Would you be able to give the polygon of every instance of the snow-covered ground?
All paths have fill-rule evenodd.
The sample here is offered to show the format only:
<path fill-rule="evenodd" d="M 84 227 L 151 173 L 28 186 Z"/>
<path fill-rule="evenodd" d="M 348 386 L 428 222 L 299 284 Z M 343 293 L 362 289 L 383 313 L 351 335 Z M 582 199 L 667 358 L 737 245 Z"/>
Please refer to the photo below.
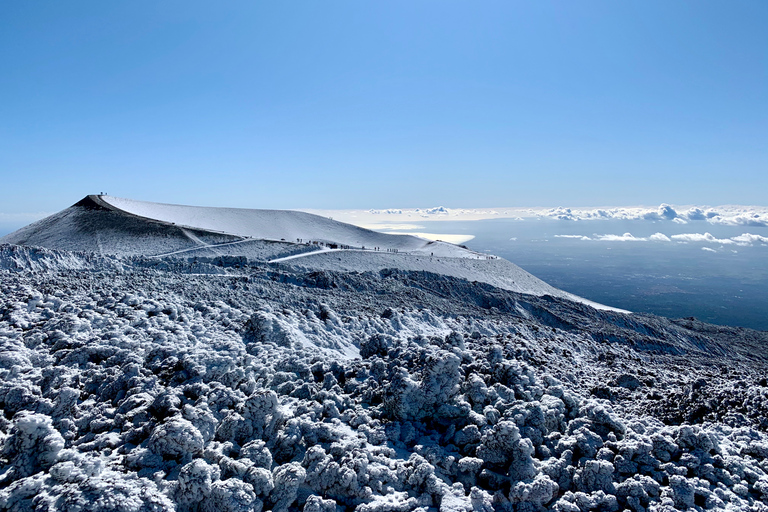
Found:
<path fill-rule="evenodd" d="M 518 294 L 488 285 L 430 272 L 392 269 L 383 272 L 303 269 L 293 266 L 249 263 L 242 258 L 123 258 L 6 245 L 0 248 L 0 510 L 79 511 L 419 511 L 768 510 L 768 392 L 765 333 L 645 316 L 603 312 L 561 299 Z"/>
<path fill-rule="evenodd" d="M 301 240 L 334 243 L 359 248 L 372 248 L 377 247 L 381 250 L 419 251 L 424 249 L 429 241 L 410 235 L 389 235 L 369 230 L 320 216 L 297 211 L 283 210 L 263 210 L 185 206 L 138 201 L 107 196 L 97 196 L 103 203 L 126 213 L 148 219 L 200 230 L 215 232 L 236 236 L 260 239 L 296 242 Z M 470 251 L 448 244 L 439 244 L 434 247 L 434 251 L 446 256 L 470 256 Z"/>

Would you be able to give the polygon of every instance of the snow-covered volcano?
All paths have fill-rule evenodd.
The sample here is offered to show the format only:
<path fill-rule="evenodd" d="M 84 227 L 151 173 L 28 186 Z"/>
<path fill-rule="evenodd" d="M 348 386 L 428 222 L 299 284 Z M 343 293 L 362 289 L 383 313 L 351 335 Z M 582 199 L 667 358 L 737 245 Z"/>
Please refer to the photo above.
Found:
<path fill-rule="evenodd" d="M 383 234 L 320 216 L 297 211 L 202 207 L 186 206 L 138 201 L 101 195 L 89 195 L 69 208 L 32 224 L 1 239 L 6 243 L 41 246 L 56 249 L 90 251 L 118 255 L 132 255 L 155 256 L 186 249 L 198 249 L 254 240 L 346 246 L 358 249 L 377 247 L 383 251 L 431 252 L 442 256 L 475 257 L 481 256 L 460 247 L 440 242 L 433 243 L 415 236 Z M 230 247 L 222 252 L 235 254 L 241 249 Z"/>
<path fill-rule="evenodd" d="M 102 195 L 89 195 L 69 208 L 25 227 L 0 239 L 0 243 L 43 247 L 58 250 L 91 252 L 103 255 L 188 258 L 192 257 L 243 256 L 255 261 L 265 261 L 313 269 L 366 272 L 390 269 L 430 272 L 489 284 L 506 290 L 542 296 L 551 295 L 588 304 L 603 309 L 607 307 L 556 289 L 506 260 L 472 251 L 464 247 L 441 241 L 431 241 L 416 236 L 385 234 L 309 213 L 297 211 L 185 206 L 132 200 Z"/>

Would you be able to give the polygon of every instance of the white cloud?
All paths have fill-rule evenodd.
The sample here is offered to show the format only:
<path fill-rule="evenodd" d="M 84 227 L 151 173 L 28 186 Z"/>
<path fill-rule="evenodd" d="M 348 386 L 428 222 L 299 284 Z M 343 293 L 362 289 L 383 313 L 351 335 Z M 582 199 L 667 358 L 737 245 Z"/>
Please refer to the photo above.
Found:
<path fill-rule="evenodd" d="M 702 247 L 700 248 L 704 251 L 711 252 L 717 252 L 716 250 L 708 247 Z"/>
<path fill-rule="evenodd" d="M 708 233 L 693 233 L 672 235 L 672 239 L 680 242 L 707 243 L 715 243 L 725 245 L 730 245 L 751 246 L 757 244 L 768 244 L 768 237 L 749 233 L 744 233 L 741 235 L 724 239 L 720 239 L 707 232 Z"/>
<path fill-rule="evenodd" d="M 424 216 L 435 215 L 448 215 L 450 212 L 450 210 L 442 206 L 438 206 L 440 207 L 435 207 L 431 208 L 423 209 L 416 208 L 414 211 Z"/>
<path fill-rule="evenodd" d="M 693 233 L 673 235 L 671 237 L 672 240 L 684 242 L 713 243 L 730 244 L 736 243 L 729 239 L 719 239 L 707 232 L 702 234 L 700 233 Z"/>
<path fill-rule="evenodd" d="M 704 211 L 700 208 L 696 207 L 691 207 L 685 215 L 688 219 L 693 220 L 706 220 L 707 216 Z"/>
<path fill-rule="evenodd" d="M 730 245 L 748 246 L 752 246 L 757 244 L 768 245 L 768 237 L 749 233 L 745 233 L 741 235 L 729 238 L 720 239 L 708 232 L 702 233 L 689 233 L 672 235 L 671 237 L 659 232 L 653 234 L 648 237 L 637 237 L 628 232 L 621 235 L 611 234 L 595 235 L 592 237 L 580 235 L 554 235 L 555 238 L 561 238 L 588 241 L 619 242 L 668 242 L 675 241 L 681 243 L 696 243 Z"/>
<path fill-rule="evenodd" d="M 465 208 L 453 209 L 441 206 L 432 208 L 349 210 L 304 210 L 324 216 L 331 216 L 335 219 L 359 225 L 363 224 L 368 225 L 386 222 L 407 222 L 414 217 L 430 220 L 478 220 L 496 218 L 504 218 L 520 220 L 549 219 L 572 221 L 625 220 L 656 222 L 660 223 L 673 222 L 681 224 L 690 223 L 700 223 L 768 227 L 768 207 L 752 206 L 677 206 L 664 203 L 656 207 L 635 206 L 631 207 L 611 207 L 581 208 L 560 206 L 555 208 L 543 207 L 533 208 L 525 207 L 475 208 Z"/>
<path fill-rule="evenodd" d="M 591 240 L 591 238 L 587 236 L 581 235 L 554 235 L 555 238 L 577 239 L 580 240 Z"/>
<path fill-rule="evenodd" d="M 625 241 L 634 242 L 638 242 L 647 241 L 647 238 L 634 237 L 631 233 L 625 233 L 622 235 L 617 235 L 609 234 L 603 235 L 599 235 L 594 239 L 601 241 L 614 241 L 627 242 Z"/>
<path fill-rule="evenodd" d="M 578 216 L 574 215 L 574 214 L 570 208 L 557 207 L 557 208 L 551 209 L 545 213 L 546 216 L 554 218 L 561 220 L 579 220 Z"/>
<path fill-rule="evenodd" d="M 381 210 L 371 209 L 366 211 L 368 212 L 368 213 L 377 215 L 380 214 L 391 214 L 389 215 L 398 214 L 402 214 L 404 210 L 398 209 L 391 209 Z"/>
<path fill-rule="evenodd" d="M 710 219 L 709 222 L 718 224 L 747 226 L 756 227 L 768 227 L 768 215 L 762 215 L 755 213 L 751 214 L 741 214 L 728 217 L 720 216 Z"/>
<path fill-rule="evenodd" d="M 744 234 L 730 238 L 735 242 L 739 244 L 751 245 L 757 243 L 768 244 L 768 237 L 753 234 L 749 233 L 744 233 Z"/>

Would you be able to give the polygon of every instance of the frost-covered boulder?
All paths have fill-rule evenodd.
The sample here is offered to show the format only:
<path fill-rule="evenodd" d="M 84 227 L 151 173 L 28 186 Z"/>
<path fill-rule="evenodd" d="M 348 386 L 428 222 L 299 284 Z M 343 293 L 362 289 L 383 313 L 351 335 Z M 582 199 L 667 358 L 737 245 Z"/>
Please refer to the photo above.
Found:
<path fill-rule="evenodd" d="M 519 482 L 512 487 L 509 494 L 509 500 L 513 503 L 524 503 L 533 505 L 534 509 L 540 509 L 551 501 L 557 494 L 559 490 L 559 486 L 547 476 L 543 474 L 538 474 L 531 482 Z"/>
<path fill-rule="evenodd" d="M 578 469 L 574 476 L 574 486 L 579 490 L 588 493 L 596 491 L 602 491 L 611 494 L 615 494 L 614 475 L 615 468 L 611 462 L 599 460 L 587 460 L 584 466 Z"/>
<path fill-rule="evenodd" d="M 11 466 L 2 480 L 9 481 L 30 476 L 40 471 L 47 470 L 57 462 L 59 454 L 65 445 L 65 441 L 59 432 L 53 428 L 51 417 L 40 414 L 22 411 L 14 417 L 10 436 L 6 439 L 2 449 L 2 458 Z"/>
<path fill-rule="evenodd" d="M 252 427 L 252 436 L 259 439 L 267 433 L 271 433 L 276 425 L 282 418 L 278 409 L 278 400 L 275 391 L 255 391 L 244 403 L 242 411 L 243 417 Z"/>
<path fill-rule="evenodd" d="M 164 422 L 155 427 L 149 439 L 147 446 L 150 451 L 164 458 L 173 459 L 183 461 L 191 460 L 195 456 L 201 454 L 204 446 L 204 440 L 201 434 L 190 421 L 182 418 L 175 417 Z"/>
<path fill-rule="evenodd" d="M 197 510 L 200 504 L 206 500 L 211 495 L 213 483 L 220 479 L 220 471 L 218 466 L 211 465 L 202 459 L 196 459 L 181 468 L 178 477 L 177 500 L 180 505 L 182 510 Z"/>
<path fill-rule="evenodd" d="M 336 512 L 336 508 L 337 506 L 335 500 L 325 499 L 316 495 L 310 495 L 306 500 L 303 510 L 303 512 Z"/>
<path fill-rule="evenodd" d="M 273 474 L 274 488 L 270 494 L 269 499 L 273 505 L 272 510 L 276 512 L 285 512 L 296 500 L 299 487 L 304 481 L 306 477 L 306 471 L 299 463 L 289 463 L 275 468 Z"/>
<path fill-rule="evenodd" d="M 249 442 L 241 447 L 240 454 L 241 458 L 245 458 L 249 460 L 257 467 L 266 469 L 271 471 L 273 459 L 271 453 L 263 440 L 257 439 Z"/>
<path fill-rule="evenodd" d="M 218 480 L 211 485 L 210 495 L 202 502 L 201 512 L 261 512 L 264 503 L 256 497 L 251 485 L 235 478 L 230 478 L 226 480 Z"/>
<path fill-rule="evenodd" d="M 274 488 L 273 476 L 272 472 L 265 468 L 252 466 L 246 470 L 243 480 L 250 484 L 253 488 L 255 494 L 264 497 L 268 496 Z"/>
<path fill-rule="evenodd" d="M 581 413 L 592 422 L 592 428 L 597 434 L 606 435 L 610 432 L 620 438 L 626 433 L 627 427 L 610 407 L 594 399 L 591 399 L 584 402 L 581 407 Z"/>
<path fill-rule="evenodd" d="M 395 339 L 391 336 L 379 333 L 371 336 L 367 339 L 360 342 L 360 346 L 359 348 L 361 357 L 366 359 L 375 356 L 383 357 L 387 355 L 390 347 L 395 343 Z"/>
<path fill-rule="evenodd" d="M 273 343 L 280 347 L 290 347 L 293 341 L 290 331 L 283 324 L 274 314 L 264 311 L 260 311 L 253 314 L 245 324 L 242 332 L 243 340 L 247 343 L 257 343 L 266 344 Z"/>
<path fill-rule="evenodd" d="M 386 389 L 387 396 L 385 406 L 389 414 L 395 419 L 421 419 L 428 418 L 437 422 L 443 418 L 447 421 L 454 416 L 470 413 L 469 403 L 457 404 L 455 400 L 459 394 L 461 381 L 460 368 L 461 359 L 451 352 L 440 350 L 434 350 L 425 354 L 423 367 L 420 380 L 416 381 L 405 368 L 395 368 Z"/>
<path fill-rule="evenodd" d="M 490 464 L 507 468 L 509 476 L 516 480 L 525 480 L 533 478 L 536 473 L 532 457 L 534 450 L 530 440 L 521 438 L 520 432 L 515 423 L 508 421 L 501 421 L 485 433 L 477 450 L 477 457 Z"/>

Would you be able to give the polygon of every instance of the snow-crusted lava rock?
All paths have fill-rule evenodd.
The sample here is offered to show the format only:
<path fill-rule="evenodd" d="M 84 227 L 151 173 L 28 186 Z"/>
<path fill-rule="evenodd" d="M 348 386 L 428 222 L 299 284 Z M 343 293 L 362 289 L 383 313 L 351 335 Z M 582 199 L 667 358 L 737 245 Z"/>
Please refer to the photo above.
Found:
<path fill-rule="evenodd" d="M 236 259 L 123 259 L 3 245 L 0 260 L 0 511 L 293 511 L 318 512 L 473 511 L 768 510 L 768 440 L 766 419 L 766 334 L 601 310 L 555 298 L 523 295 L 442 275 L 398 270 L 365 273 L 313 271 Z"/>

